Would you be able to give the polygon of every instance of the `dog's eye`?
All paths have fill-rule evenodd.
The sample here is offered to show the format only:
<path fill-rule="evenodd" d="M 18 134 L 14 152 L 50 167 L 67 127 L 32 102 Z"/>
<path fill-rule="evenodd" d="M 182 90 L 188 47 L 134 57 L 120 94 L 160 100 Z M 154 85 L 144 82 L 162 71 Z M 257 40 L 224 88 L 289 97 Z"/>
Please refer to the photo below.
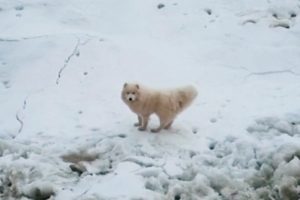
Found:
<path fill-rule="evenodd" d="M 135 92 L 132 92 L 133 95 L 135 95 Z"/>
<path fill-rule="evenodd" d="M 128 95 L 131 93 L 129 92 L 125 93 Z"/>

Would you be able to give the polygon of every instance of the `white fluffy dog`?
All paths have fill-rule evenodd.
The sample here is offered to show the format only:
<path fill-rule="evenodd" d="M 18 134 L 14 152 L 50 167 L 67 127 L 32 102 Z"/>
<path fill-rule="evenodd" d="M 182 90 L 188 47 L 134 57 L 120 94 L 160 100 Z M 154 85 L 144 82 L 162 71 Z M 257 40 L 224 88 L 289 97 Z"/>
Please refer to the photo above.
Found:
<path fill-rule="evenodd" d="M 151 114 L 155 114 L 159 117 L 160 123 L 160 127 L 150 130 L 153 132 L 158 132 L 162 129 L 166 129 L 170 128 L 173 122 L 177 115 L 190 105 L 197 95 L 197 91 L 193 86 L 189 86 L 168 90 L 158 90 L 150 89 L 144 86 L 138 84 L 132 83 L 125 83 L 123 87 L 122 94 L 122 99 L 129 107 L 133 112 L 137 114 L 138 118 L 138 123 L 133 124 L 139 127 L 138 129 L 141 131 L 146 130 L 148 123 L 149 118 Z"/>

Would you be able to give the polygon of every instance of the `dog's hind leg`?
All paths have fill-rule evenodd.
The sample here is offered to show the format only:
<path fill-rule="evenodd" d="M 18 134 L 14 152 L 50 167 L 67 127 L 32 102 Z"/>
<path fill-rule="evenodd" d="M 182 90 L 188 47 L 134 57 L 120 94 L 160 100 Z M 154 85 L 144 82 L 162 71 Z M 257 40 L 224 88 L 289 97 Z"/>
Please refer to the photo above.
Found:
<path fill-rule="evenodd" d="M 173 122 L 173 120 L 167 124 L 164 128 L 165 129 L 169 129 L 171 126 Z"/>
<path fill-rule="evenodd" d="M 163 120 L 164 119 L 160 118 L 160 126 L 158 128 L 152 129 L 151 128 L 151 132 L 155 133 L 158 132 L 169 125 L 170 127 L 173 121 L 173 119 Z"/>
<path fill-rule="evenodd" d="M 149 116 L 142 116 L 141 119 L 142 123 L 140 127 L 138 128 L 141 132 L 142 131 L 146 130 L 148 124 Z"/>
<path fill-rule="evenodd" d="M 142 125 L 142 119 L 138 114 L 138 122 L 133 124 L 135 125 L 134 126 L 138 127 Z"/>

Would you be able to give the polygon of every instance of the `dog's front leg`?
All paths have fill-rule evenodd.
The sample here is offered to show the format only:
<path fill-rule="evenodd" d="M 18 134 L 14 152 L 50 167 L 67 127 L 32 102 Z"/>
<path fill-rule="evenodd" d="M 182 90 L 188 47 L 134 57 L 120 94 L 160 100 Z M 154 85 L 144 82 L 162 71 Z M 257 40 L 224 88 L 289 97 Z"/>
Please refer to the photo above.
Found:
<path fill-rule="evenodd" d="M 134 126 L 138 127 L 142 125 L 142 119 L 138 114 L 138 122 L 133 124 L 135 125 Z"/>
<path fill-rule="evenodd" d="M 148 124 L 149 116 L 142 116 L 141 118 L 142 120 L 142 124 L 139 128 L 140 131 L 142 131 L 146 130 Z"/>

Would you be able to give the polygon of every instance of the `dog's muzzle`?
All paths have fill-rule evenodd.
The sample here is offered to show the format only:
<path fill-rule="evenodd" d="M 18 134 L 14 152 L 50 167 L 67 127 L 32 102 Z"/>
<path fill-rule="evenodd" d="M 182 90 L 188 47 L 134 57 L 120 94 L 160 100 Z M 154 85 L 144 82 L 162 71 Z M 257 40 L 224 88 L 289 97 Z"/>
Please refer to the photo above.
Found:
<path fill-rule="evenodd" d="M 136 96 L 132 94 L 130 94 L 127 96 L 127 100 L 131 102 L 136 100 Z"/>

